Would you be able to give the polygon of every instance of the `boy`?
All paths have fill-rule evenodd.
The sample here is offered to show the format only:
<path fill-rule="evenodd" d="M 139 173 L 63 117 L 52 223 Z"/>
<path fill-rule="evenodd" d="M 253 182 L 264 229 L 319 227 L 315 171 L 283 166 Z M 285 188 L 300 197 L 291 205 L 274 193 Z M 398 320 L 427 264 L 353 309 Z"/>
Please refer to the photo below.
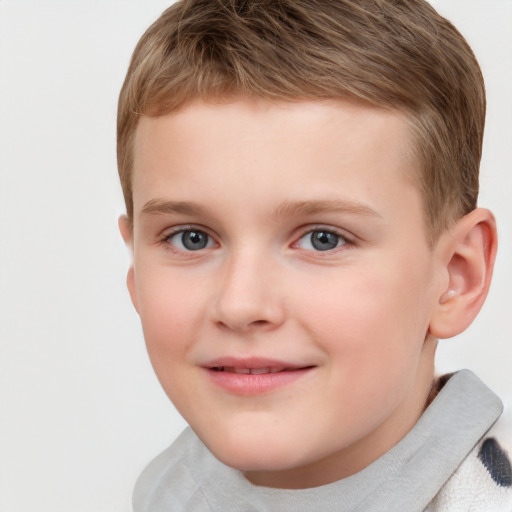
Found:
<path fill-rule="evenodd" d="M 141 319 L 149 355 L 162 386 L 191 428 L 146 468 L 134 491 L 134 511 L 245 511 L 396 511 L 511 510 L 512 471 L 506 453 L 488 432 L 502 412 L 501 401 L 468 371 L 435 380 L 433 360 L 438 339 L 457 335 L 471 323 L 483 303 L 489 287 L 496 250 L 496 232 L 493 214 L 476 206 L 485 106 L 484 86 L 478 64 L 462 36 L 423 0 L 251 0 L 192 0 L 175 3 L 147 31 L 136 48 L 120 97 L 118 123 L 118 162 L 128 214 L 120 219 L 121 234 L 134 253 L 127 286 Z"/>

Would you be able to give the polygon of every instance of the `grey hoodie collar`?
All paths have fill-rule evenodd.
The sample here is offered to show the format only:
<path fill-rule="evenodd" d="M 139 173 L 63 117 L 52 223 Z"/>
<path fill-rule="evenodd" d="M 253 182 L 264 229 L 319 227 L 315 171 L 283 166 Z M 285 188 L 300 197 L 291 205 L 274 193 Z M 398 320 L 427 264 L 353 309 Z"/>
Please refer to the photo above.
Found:
<path fill-rule="evenodd" d="M 287 490 L 266 488 L 253 485 L 244 478 L 242 473 L 220 463 L 198 440 L 189 455 L 194 459 L 194 478 L 214 510 L 228 510 L 288 512 L 311 512 L 317 510 L 324 512 L 420 512 L 424 510 L 450 476 L 502 413 L 502 404 L 499 398 L 490 390 L 470 371 L 462 370 L 451 377 L 411 431 L 392 449 L 365 469 L 347 478 L 328 485 L 303 490 Z"/>

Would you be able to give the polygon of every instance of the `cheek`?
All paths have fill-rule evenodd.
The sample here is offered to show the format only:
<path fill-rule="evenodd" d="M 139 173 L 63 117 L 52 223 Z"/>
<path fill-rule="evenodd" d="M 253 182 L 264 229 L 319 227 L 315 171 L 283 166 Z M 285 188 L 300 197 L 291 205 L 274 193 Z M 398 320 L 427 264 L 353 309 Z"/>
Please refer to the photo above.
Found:
<path fill-rule="evenodd" d="M 411 361 L 419 356 L 428 325 L 427 310 L 423 293 L 426 283 L 425 268 L 413 267 L 409 261 L 392 264 L 377 263 L 346 269 L 318 281 L 315 286 L 303 284 L 308 293 L 300 303 L 300 311 L 295 316 L 302 319 L 310 334 L 335 361 L 351 362 L 343 365 L 347 372 L 354 373 L 364 368 L 377 374 L 404 367 L 403 360 Z"/>
<path fill-rule="evenodd" d="M 154 365 L 161 361 L 166 364 L 174 360 L 177 354 L 184 353 L 194 338 L 192 334 L 198 327 L 204 317 L 204 312 L 201 308 L 201 293 L 185 275 L 172 272 L 168 269 L 160 269 L 153 271 L 144 269 L 136 274 L 139 310 L 146 343 L 150 357 Z"/>
<path fill-rule="evenodd" d="M 172 272 L 168 267 L 138 273 L 139 284 L 138 293 L 139 311 L 148 355 L 156 375 L 162 387 L 170 399 L 180 411 L 186 411 L 189 394 L 191 392 L 189 356 L 191 348 L 201 335 L 200 330 L 204 324 L 205 312 L 200 301 L 204 299 L 204 288 L 202 294 L 183 273 Z"/>
<path fill-rule="evenodd" d="M 336 414 L 358 431 L 375 425 L 390 411 L 394 409 L 414 383 L 420 363 L 426 327 L 422 296 L 418 291 L 424 278 L 421 272 L 406 272 L 388 266 L 388 272 L 358 272 L 354 269 L 341 279 L 323 286 L 322 292 L 308 293 L 308 301 L 303 303 L 301 317 L 312 338 L 327 356 L 329 372 L 327 389 L 331 390 L 330 402 L 340 404 Z M 373 407 L 375 403 L 381 404 L 380 408 Z M 363 417 L 366 424 L 358 423 Z M 348 420 L 346 411 L 351 411 Z"/>

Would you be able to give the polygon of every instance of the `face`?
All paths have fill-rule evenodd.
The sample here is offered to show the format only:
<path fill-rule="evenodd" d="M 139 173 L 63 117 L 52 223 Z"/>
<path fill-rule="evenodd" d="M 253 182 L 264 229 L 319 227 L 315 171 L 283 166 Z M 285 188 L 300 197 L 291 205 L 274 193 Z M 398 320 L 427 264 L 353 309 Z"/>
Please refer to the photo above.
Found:
<path fill-rule="evenodd" d="M 428 246 L 420 194 L 412 177 L 418 170 L 410 155 L 411 139 L 405 119 L 400 114 L 350 102 L 267 102 L 263 100 L 239 100 L 224 104 L 195 103 L 167 116 L 141 119 L 135 138 L 133 183 L 134 233 L 123 230 L 135 258 L 128 279 L 131 295 L 141 319 L 148 351 L 158 378 L 171 400 L 208 448 L 223 462 L 243 471 L 256 484 L 293 488 L 326 484 L 362 469 L 399 441 L 420 416 L 432 379 L 435 341 L 427 335 L 438 283 L 435 252 Z"/>

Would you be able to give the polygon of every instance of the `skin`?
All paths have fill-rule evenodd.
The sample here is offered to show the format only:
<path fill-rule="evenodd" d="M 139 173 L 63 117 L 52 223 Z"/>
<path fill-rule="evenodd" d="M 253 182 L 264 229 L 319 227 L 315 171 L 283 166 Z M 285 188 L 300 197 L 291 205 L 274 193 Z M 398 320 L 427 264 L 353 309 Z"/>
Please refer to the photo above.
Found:
<path fill-rule="evenodd" d="M 454 254 L 468 244 L 466 234 L 479 225 L 476 247 L 494 241 L 490 217 L 482 213 L 460 230 L 455 229 L 433 248 L 427 242 L 421 196 L 413 181 L 418 166 L 411 156 L 411 138 L 406 120 L 399 113 L 345 101 L 326 103 L 310 101 L 282 102 L 242 99 L 230 103 L 208 104 L 196 101 L 169 115 L 141 119 L 135 136 L 133 186 L 134 209 L 133 230 L 125 216 L 120 221 L 121 232 L 134 253 L 127 284 L 141 319 L 149 355 L 162 386 L 181 414 L 217 458 L 242 471 L 254 484 L 287 488 L 302 488 L 325 484 L 358 472 L 391 448 L 411 429 L 423 411 L 433 380 L 436 334 L 450 335 L 465 322 L 450 323 L 454 312 L 451 271 L 455 267 L 456 282 L 469 290 L 467 257 L 459 257 L 453 266 Z M 273 358 L 307 369 L 295 380 L 267 392 L 237 393 L 218 387 L 204 366 L 207 362 L 227 356 L 241 359 L 251 357 Z M 312 233 L 328 232 L 336 247 L 321 251 L 313 244 Z M 204 232 L 205 248 L 184 246 L 183 233 Z M 474 284 L 483 281 L 471 273 Z"/>

